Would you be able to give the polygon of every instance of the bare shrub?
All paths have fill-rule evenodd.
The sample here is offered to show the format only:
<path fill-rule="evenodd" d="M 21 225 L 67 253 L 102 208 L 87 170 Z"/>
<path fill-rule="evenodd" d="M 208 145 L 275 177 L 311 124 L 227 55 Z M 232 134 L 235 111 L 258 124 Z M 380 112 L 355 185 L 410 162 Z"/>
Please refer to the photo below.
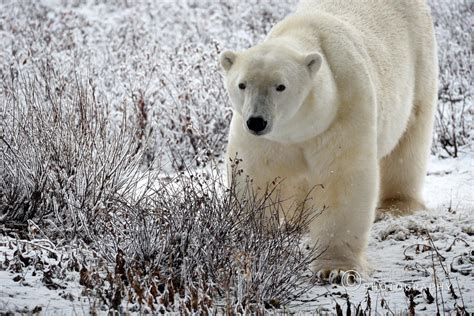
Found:
<path fill-rule="evenodd" d="M 266 308 L 279 308 L 293 299 L 300 296 L 311 287 L 309 265 L 316 253 L 316 248 L 301 249 L 302 238 L 315 214 L 310 210 L 295 205 L 295 215 L 289 217 L 288 210 L 283 210 L 279 201 L 273 201 L 268 197 L 255 194 L 248 186 L 243 199 L 236 199 L 236 185 L 225 186 L 220 175 L 212 171 L 199 173 L 186 170 L 168 181 L 162 181 L 158 184 L 151 185 L 134 201 L 123 204 L 121 208 L 97 221 L 101 233 L 96 237 L 102 253 L 122 271 L 122 277 L 116 276 L 111 286 L 120 289 L 122 298 L 129 287 L 128 298 L 132 297 L 138 303 L 140 310 L 184 311 L 188 313 L 218 311 L 232 313 L 263 313 Z M 281 227 L 280 220 L 285 216 L 292 226 Z M 146 291 L 155 285 L 161 285 L 162 291 Z M 102 302 L 111 307 L 111 299 Z M 269 217 L 264 214 L 269 211 L 273 215 Z"/>
<path fill-rule="evenodd" d="M 68 82 L 49 63 L 39 64 L 36 74 L 17 72 L 12 68 L 11 75 L 2 74 L 3 84 L 0 112 L 2 119 L 2 133 L 0 137 L 1 176 L 0 183 L 0 223 L 26 224 L 29 219 L 40 223 L 53 225 L 52 229 L 58 233 L 85 232 L 96 216 L 110 205 L 116 196 L 126 197 L 142 175 L 139 172 L 142 152 L 138 151 L 138 142 L 130 131 L 113 121 L 106 103 L 98 97 L 93 87 L 79 78 L 73 82 Z"/>

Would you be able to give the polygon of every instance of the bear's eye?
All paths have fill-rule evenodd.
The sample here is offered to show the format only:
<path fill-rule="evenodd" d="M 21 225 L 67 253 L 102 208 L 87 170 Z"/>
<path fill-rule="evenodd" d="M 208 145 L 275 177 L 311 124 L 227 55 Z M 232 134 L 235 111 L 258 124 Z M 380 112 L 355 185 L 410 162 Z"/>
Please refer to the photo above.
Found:
<path fill-rule="evenodd" d="M 286 88 L 286 86 L 282 84 L 281 84 L 277 86 L 276 89 L 277 91 L 281 92 L 285 90 Z"/>
<path fill-rule="evenodd" d="M 244 90 L 246 88 L 246 84 L 245 83 L 241 83 L 238 85 L 239 89 Z"/>

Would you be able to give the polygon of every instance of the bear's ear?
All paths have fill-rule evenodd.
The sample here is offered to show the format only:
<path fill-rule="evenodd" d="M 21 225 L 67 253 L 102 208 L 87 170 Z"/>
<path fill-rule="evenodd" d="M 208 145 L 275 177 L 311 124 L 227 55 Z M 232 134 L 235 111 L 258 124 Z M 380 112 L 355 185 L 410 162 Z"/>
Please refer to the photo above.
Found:
<path fill-rule="evenodd" d="M 319 53 L 315 52 L 316 53 L 311 53 L 305 56 L 304 61 L 311 75 L 313 75 L 320 69 L 322 62 L 322 57 Z"/>
<path fill-rule="evenodd" d="M 231 51 L 226 51 L 222 53 L 221 53 L 219 58 L 221 66 L 224 71 L 228 71 L 234 63 L 237 56 L 236 53 L 235 53 Z"/>

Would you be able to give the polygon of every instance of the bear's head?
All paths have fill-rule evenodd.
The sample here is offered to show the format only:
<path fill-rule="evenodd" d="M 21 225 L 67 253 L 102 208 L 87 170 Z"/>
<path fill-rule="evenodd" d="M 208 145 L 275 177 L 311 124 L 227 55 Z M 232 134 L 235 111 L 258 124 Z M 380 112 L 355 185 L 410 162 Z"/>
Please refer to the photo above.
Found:
<path fill-rule="evenodd" d="M 225 76 L 226 85 L 234 111 L 242 117 L 243 127 L 248 133 L 277 141 L 288 142 L 304 140 L 309 131 L 312 135 L 318 119 L 307 107 L 307 103 L 312 101 L 310 94 L 315 88 L 315 77 L 320 69 L 322 62 L 322 56 L 318 53 L 301 54 L 285 46 L 272 44 L 261 44 L 241 52 L 226 51 L 220 55 L 220 63 Z"/>

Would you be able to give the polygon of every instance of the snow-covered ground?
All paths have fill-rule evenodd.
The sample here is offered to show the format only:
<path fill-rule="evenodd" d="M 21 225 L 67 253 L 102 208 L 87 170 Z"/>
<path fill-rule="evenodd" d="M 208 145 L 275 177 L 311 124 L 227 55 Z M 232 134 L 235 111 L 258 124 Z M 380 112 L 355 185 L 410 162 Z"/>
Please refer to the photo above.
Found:
<path fill-rule="evenodd" d="M 431 157 L 426 183 L 425 196 L 429 210 L 413 215 L 400 218 L 385 217 L 374 224 L 369 245 L 368 256 L 374 270 L 370 278 L 360 283 L 358 279 L 352 280 L 343 280 L 342 285 L 317 285 L 300 299 L 285 307 L 290 312 L 310 313 L 318 311 L 334 312 L 337 302 L 345 313 L 349 301 L 353 309 L 359 305 L 362 310 L 383 314 L 400 313 L 408 312 L 412 294 L 415 311 L 432 314 L 439 308 L 448 314 L 455 312 L 455 304 L 466 307 L 469 312 L 474 312 L 474 147 L 464 149 L 458 159 L 442 159 Z M 80 272 L 67 272 L 67 277 L 60 281 L 52 279 L 52 283 L 57 285 L 49 286 L 40 268 L 34 276 L 34 264 L 29 268 L 18 273 L 10 271 L 0 271 L 0 311 L 30 312 L 40 307 L 43 315 L 86 315 L 94 304 L 89 298 L 81 297 L 83 287 L 79 284 Z M 18 245 L 25 247 L 32 260 L 47 258 L 48 250 L 31 245 L 38 244 L 47 248 L 51 247 L 47 242 L 34 240 L 29 243 L 2 236 L 0 240 L 0 262 L 5 266 L 5 260 L 11 260 Z M 45 265 L 44 271 L 67 269 L 57 267 L 59 260 L 50 257 Z M 70 262 L 68 256 L 75 253 L 73 249 L 57 250 L 58 258 L 64 252 L 63 262 Z M 456 299 L 449 290 L 452 283 Z M 428 297 L 427 288 L 433 301 Z"/>

